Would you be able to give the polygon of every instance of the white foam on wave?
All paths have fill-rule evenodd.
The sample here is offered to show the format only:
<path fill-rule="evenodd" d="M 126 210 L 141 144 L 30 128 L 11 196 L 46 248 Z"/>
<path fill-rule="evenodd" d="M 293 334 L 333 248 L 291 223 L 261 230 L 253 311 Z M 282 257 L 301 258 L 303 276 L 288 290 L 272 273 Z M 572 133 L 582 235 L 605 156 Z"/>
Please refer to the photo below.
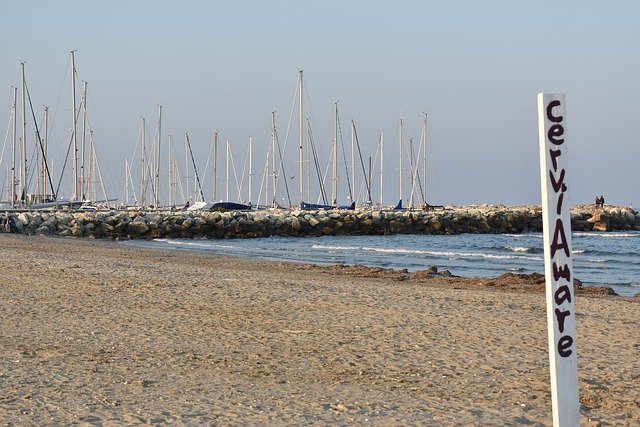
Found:
<path fill-rule="evenodd" d="M 504 248 L 514 252 L 530 252 L 534 249 L 532 248 L 520 246 L 508 246 Z"/>
<path fill-rule="evenodd" d="M 640 233 L 622 233 L 600 232 L 575 232 L 574 235 L 579 236 L 601 237 L 606 238 L 640 238 Z"/>
<path fill-rule="evenodd" d="M 421 254 L 439 257 L 460 258 L 473 258 L 496 259 L 522 259 L 539 261 L 543 259 L 539 257 L 516 255 L 502 255 L 481 253 L 467 252 L 437 251 L 404 249 L 400 248 L 396 249 L 376 248 L 370 247 L 363 247 L 362 250 L 369 251 L 387 253 L 410 254 Z"/>
<path fill-rule="evenodd" d="M 163 243 L 179 246 L 197 247 L 208 248 L 216 248 L 235 249 L 239 248 L 237 246 L 229 245 L 216 244 L 209 241 L 197 241 L 177 240 L 162 238 L 158 239 L 153 239 L 153 241 Z"/>
<path fill-rule="evenodd" d="M 314 249 L 335 250 L 356 250 L 360 249 L 359 247 L 351 246 L 339 246 L 325 245 L 313 244 L 312 247 Z"/>
<path fill-rule="evenodd" d="M 542 252 L 542 249 L 532 248 L 534 247 L 516 246 L 505 246 L 504 249 L 514 252 L 521 253 L 533 253 Z M 578 249 L 576 250 L 572 250 L 571 254 L 582 254 L 586 252 L 586 250 L 582 249 Z"/>

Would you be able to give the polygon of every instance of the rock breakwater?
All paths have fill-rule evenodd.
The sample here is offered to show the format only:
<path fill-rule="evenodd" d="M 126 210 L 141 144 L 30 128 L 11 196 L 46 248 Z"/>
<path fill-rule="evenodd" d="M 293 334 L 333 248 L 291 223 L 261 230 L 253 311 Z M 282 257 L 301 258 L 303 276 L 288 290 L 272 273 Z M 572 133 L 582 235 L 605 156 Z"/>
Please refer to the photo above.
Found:
<path fill-rule="evenodd" d="M 11 232 L 30 235 L 48 235 L 122 239 L 180 238 L 242 238 L 265 237 L 277 235 L 297 236 L 344 235 L 435 234 L 487 233 L 520 233 L 528 231 L 541 231 L 542 224 L 540 207 L 515 207 L 484 205 L 433 211 L 350 210 L 331 211 L 263 210 L 244 212 L 150 211 L 49 212 L 39 211 L 3 214 L 6 225 L 8 216 Z M 575 207 L 571 209 L 572 230 L 580 231 L 640 230 L 640 214 L 630 208 L 610 207 L 599 209 L 584 205 Z"/>

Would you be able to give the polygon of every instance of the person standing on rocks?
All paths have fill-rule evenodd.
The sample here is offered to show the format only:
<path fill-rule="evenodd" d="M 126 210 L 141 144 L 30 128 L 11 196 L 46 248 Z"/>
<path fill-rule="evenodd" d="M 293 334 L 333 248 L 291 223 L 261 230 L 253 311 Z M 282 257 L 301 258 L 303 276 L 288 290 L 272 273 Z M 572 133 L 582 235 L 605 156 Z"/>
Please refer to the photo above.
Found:
<path fill-rule="evenodd" d="M 13 232 L 12 227 L 12 219 L 11 215 L 7 215 L 4 222 L 4 232 L 9 233 Z"/>

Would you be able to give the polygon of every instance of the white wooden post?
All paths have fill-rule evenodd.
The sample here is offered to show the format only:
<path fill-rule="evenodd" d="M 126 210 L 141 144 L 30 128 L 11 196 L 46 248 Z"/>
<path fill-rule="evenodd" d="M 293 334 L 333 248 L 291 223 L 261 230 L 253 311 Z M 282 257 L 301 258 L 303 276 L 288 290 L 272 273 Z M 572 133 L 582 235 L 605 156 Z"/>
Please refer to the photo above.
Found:
<path fill-rule="evenodd" d="M 565 94 L 549 94 L 539 93 L 538 100 L 539 135 L 545 271 L 550 368 L 553 415 L 554 426 L 579 426 L 579 407 L 576 334 L 576 316 L 574 304 L 573 274 L 571 252 L 571 229 L 568 192 L 567 154 L 565 104 Z"/>

